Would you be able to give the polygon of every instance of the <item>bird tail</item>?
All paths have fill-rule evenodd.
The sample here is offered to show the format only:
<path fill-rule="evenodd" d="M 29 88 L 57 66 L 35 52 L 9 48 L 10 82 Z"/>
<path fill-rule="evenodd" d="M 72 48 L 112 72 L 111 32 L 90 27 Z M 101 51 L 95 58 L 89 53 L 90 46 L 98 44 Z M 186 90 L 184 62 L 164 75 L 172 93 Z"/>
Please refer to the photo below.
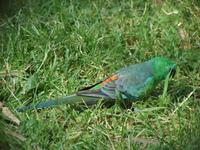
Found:
<path fill-rule="evenodd" d="M 55 106 L 55 105 L 68 104 L 72 104 L 80 102 L 80 103 L 82 102 L 88 105 L 95 104 L 100 98 L 95 97 L 83 96 L 79 96 L 75 94 L 74 95 L 59 97 L 61 98 L 51 99 L 50 100 L 43 102 L 41 102 L 35 105 L 30 105 L 22 107 L 17 109 L 18 112 L 23 112 L 28 110 L 37 109 L 42 109 Z"/>

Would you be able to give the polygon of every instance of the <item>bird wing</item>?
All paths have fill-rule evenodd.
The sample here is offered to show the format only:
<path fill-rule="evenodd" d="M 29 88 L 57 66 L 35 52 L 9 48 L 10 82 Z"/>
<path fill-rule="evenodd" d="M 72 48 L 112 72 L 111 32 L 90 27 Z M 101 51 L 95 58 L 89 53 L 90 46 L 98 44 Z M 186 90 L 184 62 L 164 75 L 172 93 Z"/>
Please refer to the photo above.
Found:
<path fill-rule="evenodd" d="M 77 95 L 84 96 L 98 97 L 106 99 L 119 99 L 117 98 L 125 99 L 129 99 L 133 100 L 137 99 L 142 95 L 146 93 L 153 85 L 154 80 L 153 79 L 153 75 L 149 65 L 140 64 L 138 65 L 132 65 L 128 67 L 121 69 L 115 73 L 115 74 L 108 78 L 92 86 L 88 87 L 85 88 L 77 92 Z"/>
<path fill-rule="evenodd" d="M 118 76 L 115 74 L 110 77 L 106 79 L 91 86 L 84 88 L 80 90 L 76 93 L 78 96 L 82 96 L 97 97 L 107 99 L 115 99 L 115 92 L 116 86 L 115 81 L 118 80 Z"/>
<path fill-rule="evenodd" d="M 142 78 L 135 76 L 131 77 L 123 76 L 118 81 L 116 81 L 116 89 L 120 92 L 122 99 L 136 100 L 137 99 L 141 96 L 144 95 L 150 90 L 154 83 L 153 77 L 150 77 L 152 76 Z"/>

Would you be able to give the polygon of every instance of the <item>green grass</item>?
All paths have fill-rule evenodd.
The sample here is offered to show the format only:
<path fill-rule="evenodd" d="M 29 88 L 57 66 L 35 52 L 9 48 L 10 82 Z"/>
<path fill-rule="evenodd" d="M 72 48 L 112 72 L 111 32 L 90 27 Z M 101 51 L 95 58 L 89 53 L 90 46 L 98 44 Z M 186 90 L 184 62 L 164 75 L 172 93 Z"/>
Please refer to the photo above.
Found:
<path fill-rule="evenodd" d="M 198 149 L 200 145 L 200 118 L 200 74 L 200 4 L 198 0 L 192 2 L 185 0 L 176 2 L 160 0 L 150 1 L 131 0 L 115 1 L 86 1 L 82 2 L 78 1 L 69 2 L 58 0 L 45 1 L 41 0 L 36 2 L 28 1 L 14 16 L 1 18 L 0 33 L 1 44 L 0 49 L 0 99 L 14 111 L 17 116 L 21 119 L 22 123 L 16 130 L 28 138 L 21 146 L 25 149 L 35 149 L 39 147 L 43 149 Z M 137 113 L 128 109 L 113 107 L 107 109 L 96 106 L 80 112 L 68 106 L 61 106 L 51 109 L 21 113 L 16 112 L 16 108 L 31 103 L 35 103 L 46 99 L 63 95 L 69 95 L 86 86 L 91 85 L 110 75 L 118 69 L 127 65 L 144 61 L 155 56 L 167 56 L 176 62 L 179 68 L 175 78 L 169 81 L 167 94 L 164 90 L 164 83 L 161 83 L 149 97 L 132 105 L 142 110 L 142 112 Z"/>

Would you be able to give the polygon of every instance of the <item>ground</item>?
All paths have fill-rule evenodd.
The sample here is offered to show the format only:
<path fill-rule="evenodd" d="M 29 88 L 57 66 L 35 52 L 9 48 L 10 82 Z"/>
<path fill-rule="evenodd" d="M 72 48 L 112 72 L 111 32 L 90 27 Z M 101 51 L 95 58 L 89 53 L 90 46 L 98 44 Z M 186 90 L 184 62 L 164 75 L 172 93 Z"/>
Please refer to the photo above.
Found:
<path fill-rule="evenodd" d="M 19 141 L 21 149 L 138 149 L 198 149 L 200 145 L 200 117 L 200 35 L 200 4 L 198 0 L 190 1 L 186 0 L 178 1 L 155 0 L 149 1 L 142 0 L 102 1 L 79 1 L 51 0 L 47 1 L 41 0 L 36 2 L 28 1 L 9 16 L 1 18 L 0 23 L 0 47 L 0 99 L 21 121 L 21 126 L 10 125 L 13 130 L 26 138 L 24 142 Z M 176 62 L 178 67 L 176 76 L 168 82 L 168 86 L 162 82 L 148 97 L 133 103 L 132 107 L 138 108 L 142 112 L 135 112 L 130 109 L 125 109 L 115 106 L 108 108 L 102 108 L 98 105 L 80 112 L 66 105 L 40 111 L 29 111 L 25 113 L 20 113 L 15 110 L 18 107 L 63 95 L 69 95 L 86 86 L 91 85 L 110 75 L 118 69 L 125 66 L 147 60 L 156 56 L 165 56 Z M 11 149 L 16 149 L 12 145 L 12 139 L 9 143 Z M 9 122 L 2 122 L 8 126 Z"/>

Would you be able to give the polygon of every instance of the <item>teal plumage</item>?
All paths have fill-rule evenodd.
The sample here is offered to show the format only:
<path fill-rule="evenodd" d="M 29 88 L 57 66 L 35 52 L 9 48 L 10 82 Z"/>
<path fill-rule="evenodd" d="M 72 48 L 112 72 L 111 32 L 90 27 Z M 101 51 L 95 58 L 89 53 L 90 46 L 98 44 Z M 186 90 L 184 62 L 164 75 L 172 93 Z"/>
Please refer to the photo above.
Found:
<path fill-rule="evenodd" d="M 83 89 L 79 91 L 75 94 L 70 96 L 64 96 L 60 98 L 55 99 L 44 102 L 31 106 L 25 106 L 18 109 L 18 111 L 23 111 L 31 109 L 38 109 L 45 108 L 56 105 L 64 104 L 64 103 L 68 104 L 72 104 L 78 102 L 83 102 L 87 104 L 92 104 L 96 103 L 99 99 L 103 99 L 107 101 L 113 101 L 119 99 L 124 101 L 128 100 L 132 100 L 134 101 L 139 99 L 149 94 L 156 86 L 160 81 L 166 78 L 168 74 L 173 75 L 176 70 L 176 64 L 167 58 L 163 57 L 156 57 L 145 62 L 128 66 L 119 70 L 114 74 L 110 77 L 92 86 Z"/>

